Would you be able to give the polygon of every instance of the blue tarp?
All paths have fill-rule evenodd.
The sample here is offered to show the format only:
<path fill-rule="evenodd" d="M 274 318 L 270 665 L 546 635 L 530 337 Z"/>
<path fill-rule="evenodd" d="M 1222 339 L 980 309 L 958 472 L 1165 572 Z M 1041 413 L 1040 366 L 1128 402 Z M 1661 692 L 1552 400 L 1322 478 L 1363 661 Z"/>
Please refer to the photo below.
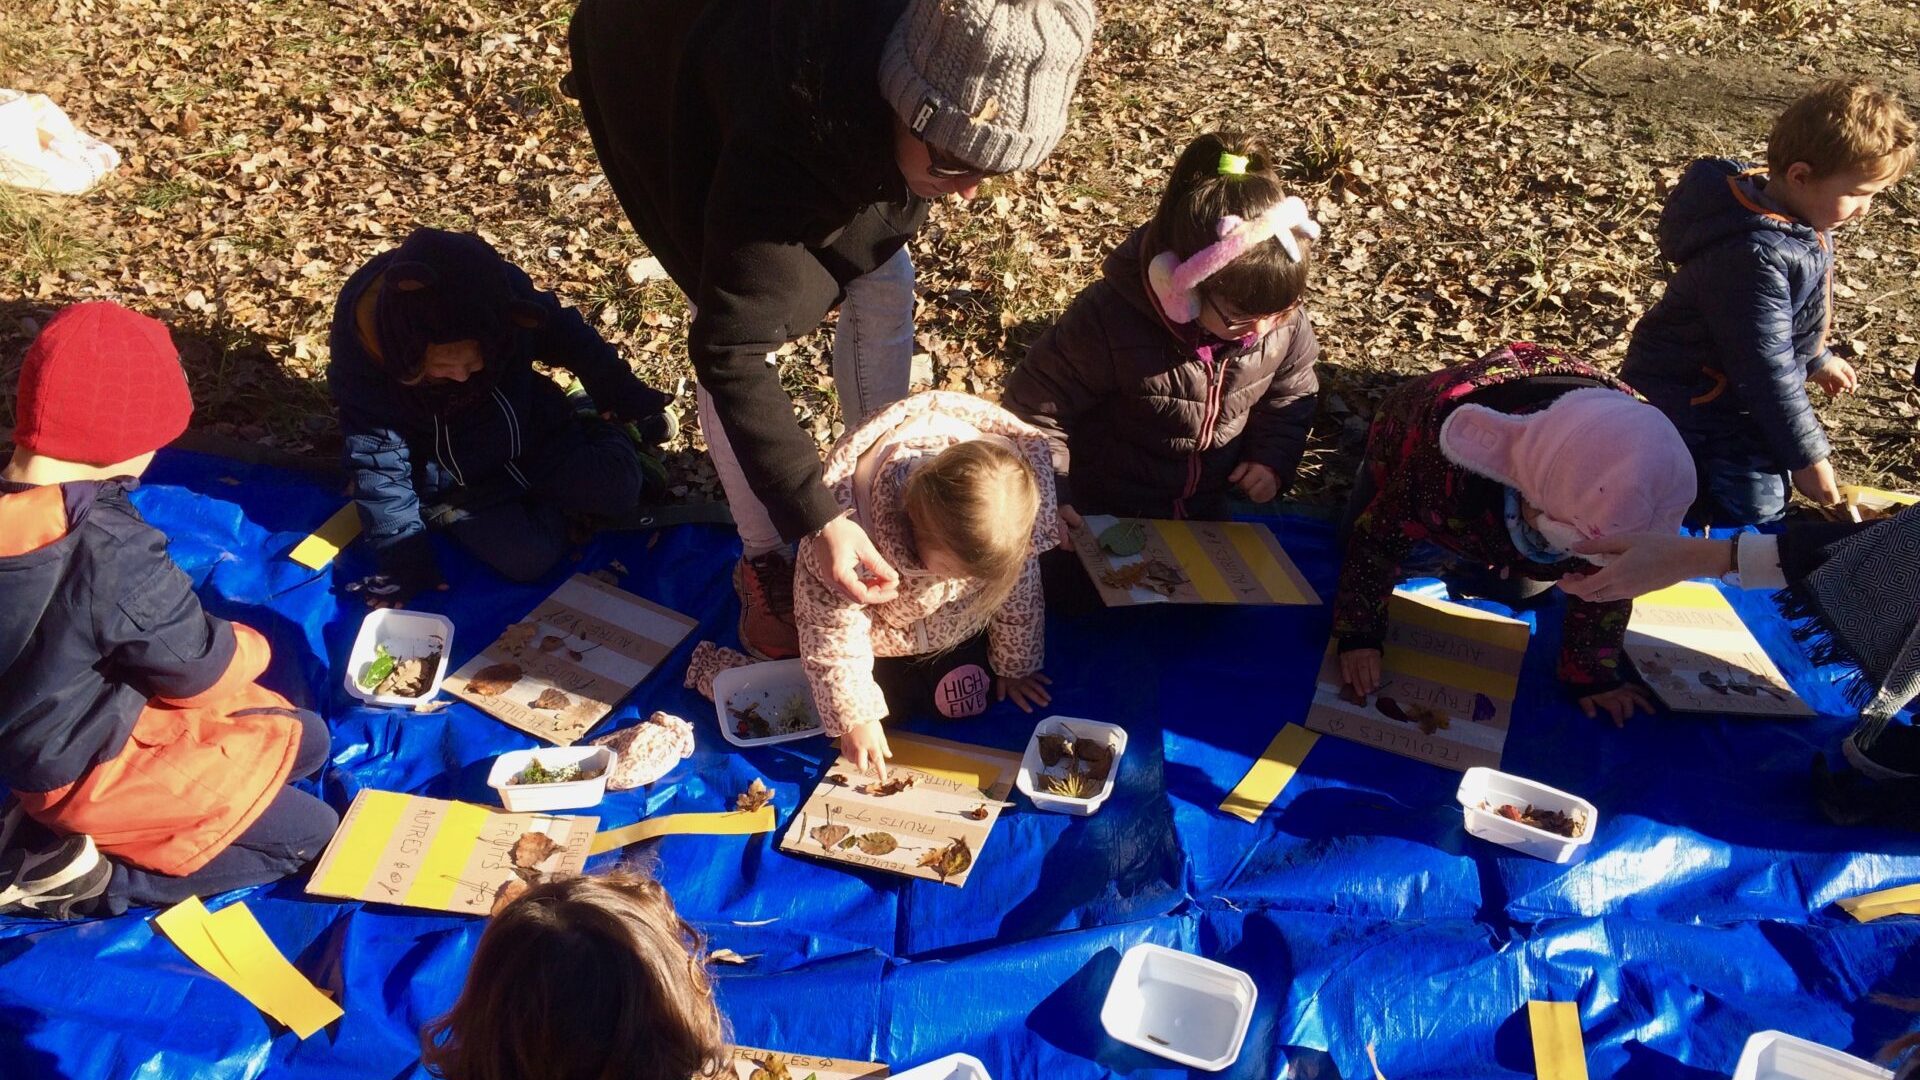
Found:
<path fill-rule="evenodd" d="M 1023 802 L 1002 817 L 964 890 L 781 855 L 774 837 L 668 837 L 648 852 L 683 911 L 719 946 L 758 958 L 718 972 L 718 993 L 740 1043 L 910 1066 L 956 1050 L 976 1054 L 998 1080 L 1164 1075 L 1185 1071 L 1105 1037 L 1097 1014 L 1121 952 L 1142 940 L 1198 952 L 1251 973 L 1259 1009 L 1232 1078 L 1366 1077 L 1369 1043 L 1389 1078 L 1532 1076 L 1527 1000 L 1577 1001 L 1594 1077 L 1725 1077 L 1749 1033 L 1773 1027 L 1865 1055 L 1912 1023 L 1875 995 L 1920 996 L 1920 919 L 1855 924 L 1833 901 L 1881 886 L 1920 881 L 1920 845 L 1906 834 L 1828 827 L 1807 799 L 1808 761 L 1847 731 L 1847 710 L 1826 672 L 1812 670 L 1763 596 L 1733 600 L 1820 719 L 1782 722 L 1671 715 L 1635 718 L 1624 732 L 1583 716 L 1552 680 L 1559 615 L 1543 614 L 1528 653 L 1505 768 L 1590 797 L 1603 823 L 1584 861 L 1555 867 L 1466 837 L 1453 796 L 1457 774 L 1325 737 L 1270 812 L 1252 826 L 1215 809 L 1281 724 L 1302 719 L 1329 624 L 1327 608 L 1115 610 L 1052 621 L 1048 664 L 1059 712 L 1120 722 L 1132 733 L 1114 797 L 1094 818 L 1039 813 Z M 404 1077 L 418 1075 L 416 1031 L 454 1001 L 483 924 L 474 918 L 310 898 L 297 878 L 242 895 L 280 948 L 347 1009 L 341 1022 L 304 1042 L 273 1024 L 155 934 L 148 911 L 77 926 L 0 920 L 0 1076 L 22 1077 Z M 169 452 L 135 496 L 215 611 L 266 632 L 277 654 L 266 681 L 330 719 L 336 752 L 320 791 L 338 808 L 369 786 L 492 803 L 483 779 L 493 755 L 533 741 L 461 703 L 434 715 L 366 708 L 347 699 L 336 675 L 361 615 L 285 552 L 340 505 L 341 495 L 299 475 Z M 613 795 L 597 810 L 608 828 L 655 813 L 724 809 L 755 775 L 767 778 L 786 819 L 832 756 L 823 740 L 742 752 L 723 742 L 706 702 L 679 685 L 687 651 L 701 637 L 732 642 L 731 533 L 692 525 L 660 534 L 601 537 L 574 570 L 624 563 L 628 589 L 701 619 L 701 628 L 606 726 L 664 708 L 696 722 L 700 752 L 651 789 Z M 455 619 L 457 664 L 530 609 L 556 582 L 511 586 L 449 552 L 452 591 L 425 603 Z M 1317 589 L 1331 597 L 1338 562 L 1327 525 L 1284 517 L 1273 525 Z M 944 736 L 1013 749 L 1024 744 L 1033 720 L 1002 704 L 978 722 L 915 724 Z"/>

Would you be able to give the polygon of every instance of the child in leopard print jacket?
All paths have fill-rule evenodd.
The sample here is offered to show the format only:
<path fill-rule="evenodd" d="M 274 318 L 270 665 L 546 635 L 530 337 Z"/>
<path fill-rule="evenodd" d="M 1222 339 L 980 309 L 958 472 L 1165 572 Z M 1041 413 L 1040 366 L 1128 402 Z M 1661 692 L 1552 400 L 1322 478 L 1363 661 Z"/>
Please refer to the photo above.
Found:
<path fill-rule="evenodd" d="M 795 578 L 795 613 L 803 662 L 823 725 L 856 767 L 882 775 L 889 752 L 882 722 L 930 706 L 949 718 L 975 716 L 987 709 L 989 689 L 1027 710 L 1050 701 L 1042 673 L 1044 617 L 1038 555 L 1056 542 L 1057 526 L 1049 443 L 1038 431 L 993 404 L 962 394 L 932 391 L 896 403 L 841 439 L 825 461 L 826 486 L 903 576 L 896 599 L 868 607 L 855 602 L 834 584 L 824 545 L 811 536 L 799 544 Z"/>

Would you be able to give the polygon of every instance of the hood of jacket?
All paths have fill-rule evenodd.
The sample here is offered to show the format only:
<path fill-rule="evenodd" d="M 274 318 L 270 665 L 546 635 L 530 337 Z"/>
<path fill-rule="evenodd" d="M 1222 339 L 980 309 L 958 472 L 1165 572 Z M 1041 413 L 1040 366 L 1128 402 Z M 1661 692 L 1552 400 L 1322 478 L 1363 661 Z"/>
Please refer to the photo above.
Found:
<path fill-rule="evenodd" d="M 1675 263 L 1684 262 L 1695 254 L 1732 238 L 1750 236 L 1758 242 L 1789 239 L 1818 244 L 1818 233 L 1808 225 L 1770 207 L 1762 194 L 1764 182 L 1754 167 L 1731 159 L 1705 158 L 1691 163 L 1666 203 L 1658 225 L 1659 248 L 1664 258 Z"/>
<path fill-rule="evenodd" d="M 60 485 L 30 486 L 0 481 L 0 594 L 7 601 L 0 605 L 0 673 L 8 670 L 25 651 L 60 582 L 71 545 L 65 542 L 87 517 L 101 483 L 81 482 Z"/>

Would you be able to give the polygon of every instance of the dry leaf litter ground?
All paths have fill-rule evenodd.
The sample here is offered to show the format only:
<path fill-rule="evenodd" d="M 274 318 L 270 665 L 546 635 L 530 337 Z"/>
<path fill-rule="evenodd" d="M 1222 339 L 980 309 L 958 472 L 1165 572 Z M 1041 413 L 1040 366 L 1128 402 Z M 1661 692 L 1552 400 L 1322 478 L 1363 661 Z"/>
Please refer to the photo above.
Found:
<path fill-rule="evenodd" d="M 1111 0 L 1067 138 L 1039 171 L 992 182 L 970 206 L 942 205 L 913 249 L 920 272 L 918 365 L 923 382 L 992 396 L 1029 341 L 1098 270 L 1102 256 L 1147 214 L 1176 152 L 1198 131 L 1230 125 L 1266 133 L 1326 228 L 1311 308 L 1323 345 L 1323 405 L 1295 496 L 1312 503 L 1340 500 L 1373 404 L 1392 382 L 1520 337 L 1565 345 L 1617 364 L 1633 322 L 1659 294 L 1663 274 L 1652 236 L 1663 196 L 1688 159 L 1707 152 L 1759 156 L 1771 116 L 1815 77 L 1861 72 L 1885 80 L 1920 108 L 1920 7 L 1910 0 L 1523 0 L 1168 4 Z M 56 307 L 87 298 L 114 298 L 170 320 L 192 375 L 200 430 L 329 460 L 338 443 L 323 380 L 330 302 L 350 270 L 418 224 L 477 230 L 591 317 L 652 383 L 686 387 L 684 302 L 670 282 L 636 282 L 626 268 L 645 255 L 601 177 L 576 109 L 561 94 L 569 1 L 398 0 L 371 6 L 303 0 L 15 0 L 0 9 L 0 85 L 45 92 L 127 157 L 120 175 L 86 198 L 57 200 L 0 190 L 0 382 L 9 394 L 25 343 Z M 1860 396 L 1821 404 L 1844 479 L 1920 488 L 1915 455 L 1919 199 L 1909 181 L 1841 237 L 1835 341 L 1863 372 Z M 841 431 L 821 332 L 787 349 L 781 369 L 801 419 L 824 444 Z M 679 496 L 718 493 L 692 429 L 671 457 Z"/>

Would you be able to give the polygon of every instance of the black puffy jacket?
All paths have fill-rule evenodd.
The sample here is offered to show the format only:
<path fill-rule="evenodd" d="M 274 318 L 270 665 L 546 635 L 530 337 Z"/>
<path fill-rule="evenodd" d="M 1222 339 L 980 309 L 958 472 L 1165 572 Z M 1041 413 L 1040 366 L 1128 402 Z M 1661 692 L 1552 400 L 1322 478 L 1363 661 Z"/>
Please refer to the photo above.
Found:
<path fill-rule="evenodd" d="M 1826 345 L 1833 257 L 1832 237 L 1770 207 L 1763 195 L 1764 182 L 1751 167 L 1722 158 L 1694 161 L 1668 199 L 1659 223 L 1660 253 L 1677 266 L 1662 298 L 1635 328 L 1620 377 L 1668 415 L 1695 449 L 1767 453 L 1782 471 L 1795 471 L 1826 459 L 1830 447 L 1807 394 L 1806 380 L 1832 360 Z"/>

